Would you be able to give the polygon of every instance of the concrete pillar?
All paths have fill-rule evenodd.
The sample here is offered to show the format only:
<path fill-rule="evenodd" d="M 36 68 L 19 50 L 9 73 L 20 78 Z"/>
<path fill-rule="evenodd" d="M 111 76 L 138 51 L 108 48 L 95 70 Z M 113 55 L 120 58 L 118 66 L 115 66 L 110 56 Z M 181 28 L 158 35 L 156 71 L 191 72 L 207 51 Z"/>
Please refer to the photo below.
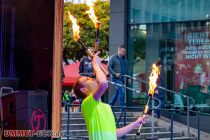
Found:
<path fill-rule="evenodd" d="M 110 18 L 109 35 L 109 54 L 110 56 L 115 53 L 116 53 L 117 49 L 119 45 L 123 45 L 127 46 L 127 7 L 127 0 L 111 0 L 110 3 Z M 113 94 L 115 93 L 114 86 L 110 85 L 109 88 L 109 101 Z"/>

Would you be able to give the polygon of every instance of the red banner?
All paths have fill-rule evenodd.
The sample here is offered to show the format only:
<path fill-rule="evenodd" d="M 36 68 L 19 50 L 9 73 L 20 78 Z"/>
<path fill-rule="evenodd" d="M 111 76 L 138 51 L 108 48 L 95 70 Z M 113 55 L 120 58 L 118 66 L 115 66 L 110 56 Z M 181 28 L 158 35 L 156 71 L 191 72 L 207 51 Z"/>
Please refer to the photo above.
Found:
<path fill-rule="evenodd" d="M 181 89 L 185 89 L 187 85 L 188 86 L 208 86 L 209 84 L 210 70 L 210 32 L 207 30 L 196 30 L 188 29 L 186 30 L 181 32 L 179 37 L 176 42 L 175 61 L 175 90 L 178 91 Z"/>

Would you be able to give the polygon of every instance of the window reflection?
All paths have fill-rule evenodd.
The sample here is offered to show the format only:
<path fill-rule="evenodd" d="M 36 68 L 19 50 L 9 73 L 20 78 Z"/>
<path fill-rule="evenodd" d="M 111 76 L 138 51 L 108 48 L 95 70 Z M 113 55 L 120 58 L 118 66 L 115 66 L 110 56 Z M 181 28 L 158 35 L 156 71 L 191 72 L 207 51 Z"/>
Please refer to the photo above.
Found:
<path fill-rule="evenodd" d="M 194 98 L 197 106 L 209 106 L 210 94 L 209 90 L 210 80 L 210 56 L 210 43 L 209 39 L 210 35 L 209 28 L 210 27 L 205 24 L 209 21 L 205 21 L 179 22 L 144 24 L 134 24 L 129 26 L 129 48 L 131 47 L 131 54 L 129 60 L 133 65 L 133 76 L 137 77 L 144 80 L 147 80 L 149 74 L 149 70 L 150 66 L 160 58 L 162 60 L 163 68 L 162 66 L 161 77 L 162 81 L 160 86 L 176 91 Z M 175 104 L 175 106 L 183 106 L 187 103 L 185 100 L 170 93 L 165 92 L 166 107 L 172 105 L 170 104 Z M 132 102 L 138 104 L 144 104 L 145 95 L 138 95 L 134 93 Z M 146 92 L 146 86 L 141 84 L 133 82 L 133 88 L 139 89 L 143 92 Z"/>

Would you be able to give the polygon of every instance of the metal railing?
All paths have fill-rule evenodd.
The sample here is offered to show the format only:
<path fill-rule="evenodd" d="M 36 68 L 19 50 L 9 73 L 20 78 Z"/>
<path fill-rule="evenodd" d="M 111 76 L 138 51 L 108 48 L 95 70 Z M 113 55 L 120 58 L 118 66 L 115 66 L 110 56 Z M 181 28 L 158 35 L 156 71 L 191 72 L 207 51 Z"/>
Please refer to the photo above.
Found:
<path fill-rule="evenodd" d="M 195 103 L 195 101 L 192 97 L 185 95 L 184 95 L 180 93 L 166 88 L 159 86 L 156 87 L 159 89 L 161 89 L 165 91 L 170 93 L 179 95 L 185 98 L 187 98 L 188 101 L 189 99 L 189 103 L 191 99 L 192 102 L 193 107 L 192 105 L 191 108 L 194 107 Z M 148 85 L 150 84 L 146 81 L 141 79 L 138 79 L 138 78 L 127 75 L 122 75 L 122 77 L 125 77 L 133 80 L 138 82 L 143 83 L 147 85 Z"/>
<path fill-rule="evenodd" d="M 186 105 L 187 109 L 187 118 L 188 134 L 189 137 L 190 133 L 190 124 L 189 120 L 190 110 L 191 109 L 193 108 L 195 104 L 195 100 L 191 97 L 190 96 L 184 95 L 178 92 L 176 92 L 172 90 L 159 86 L 157 86 L 157 88 L 173 94 L 176 95 L 174 94 L 181 96 L 187 100 L 187 107 Z M 138 82 L 143 83 L 147 85 L 149 85 L 149 84 L 148 82 L 138 78 L 127 75 L 122 75 L 122 77 L 128 78 Z M 190 106 L 190 101 L 192 101 L 192 106 Z M 138 93 L 140 93 L 139 91 Z"/>
<path fill-rule="evenodd" d="M 197 115 L 197 136 L 198 140 L 200 140 L 200 114 L 210 116 L 210 114 L 201 112 L 200 109 L 194 110 L 193 109 L 195 104 L 195 100 L 193 98 L 186 95 L 181 94 L 181 93 L 170 90 L 160 86 L 157 86 L 157 88 L 161 89 L 170 93 L 179 95 L 181 96 L 187 100 L 187 105 L 182 107 L 186 108 L 185 107 L 187 108 L 187 132 L 188 136 L 192 136 L 190 134 L 190 112 L 198 114 Z M 173 128 L 174 124 L 174 113 L 181 110 L 174 108 L 176 107 L 172 105 L 170 109 L 160 108 L 160 101 L 158 98 L 154 97 L 153 98 L 158 101 L 159 104 L 156 106 L 152 106 L 152 107 L 148 109 L 153 112 L 152 118 L 153 116 L 154 118 L 154 110 L 167 111 L 170 115 L 170 136 L 171 140 L 173 140 L 173 136 L 174 132 Z M 139 112 L 144 109 L 141 107 L 130 107 L 124 106 L 123 109 L 121 109 L 119 118 L 117 118 L 114 111 L 113 111 L 115 118 L 116 122 L 116 126 L 118 127 L 120 126 L 119 124 L 121 120 L 122 118 L 123 120 L 123 125 L 125 126 L 127 122 L 126 123 L 127 117 L 127 112 L 128 108 L 130 111 L 131 109 Z M 78 104 L 73 104 L 63 101 L 67 108 L 67 132 L 66 136 L 68 140 L 71 138 L 76 138 L 85 139 L 89 139 L 81 136 L 79 137 L 70 136 L 70 125 L 69 127 L 70 119 L 70 107 L 74 106 L 78 106 Z M 115 83 L 111 81 L 109 81 L 111 84 L 122 87 L 133 92 L 140 93 L 141 93 L 140 91 L 133 89 L 124 85 L 120 85 Z M 123 75 L 123 77 L 129 78 L 138 82 L 140 82 L 148 85 L 148 83 L 146 81 L 132 77 L 127 75 Z M 121 108 L 123 107 L 117 106 L 112 106 L 112 109 Z M 126 139 L 125 135 L 122 139 Z M 153 123 L 152 128 L 153 129 L 154 126 L 154 124 Z M 152 136 L 154 132 L 152 129 Z M 146 94 L 145 94 L 145 95 L 149 96 Z M 124 113 L 124 118 L 123 116 Z"/>
<path fill-rule="evenodd" d="M 200 108 L 198 108 L 197 111 L 190 110 L 192 111 L 190 112 L 196 113 L 197 117 L 197 128 L 198 132 L 197 136 L 198 140 L 200 140 L 200 115 L 209 116 L 210 118 L 210 114 L 208 113 L 204 113 L 200 111 Z"/>
<path fill-rule="evenodd" d="M 82 139 L 87 140 L 88 138 L 81 136 L 71 136 L 70 133 L 70 121 L 71 117 L 70 114 L 71 116 L 70 111 L 71 113 L 70 108 L 73 107 L 77 106 L 81 107 L 81 104 L 73 104 L 69 102 L 65 101 L 62 101 L 62 102 L 66 108 L 67 114 L 67 129 L 66 133 L 63 133 L 62 131 L 62 137 L 66 137 L 68 139 L 66 140 L 70 140 L 70 137 L 72 139 L 73 138 L 78 139 Z"/>
<path fill-rule="evenodd" d="M 140 112 L 145 108 L 141 107 L 131 107 L 123 106 L 123 110 L 121 106 L 112 106 L 111 105 L 112 109 L 121 109 L 119 117 L 117 118 L 116 112 L 114 111 L 113 111 L 116 122 L 116 126 L 117 128 L 121 126 L 125 126 L 127 123 L 127 116 L 128 110 L 132 110 L 136 112 Z M 64 135 L 67 139 L 68 140 L 71 138 L 85 139 L 89 139 L 87 137 L 79 136 L 71 136 L 70 133 L 70 120 L 71 116 L 70 107 L 77 106 L 81 106 L 81 104 L 72 104 L 65 101 L 62 101 L 67 108 L 67 130 L 65 135 Z M 170 136 L 171 140 L 173 140 L 174 128 L 174 113 L 180 110 L 175 108 L 174 107 L 173 105 L 170 109 L 160 108 L 155 107 L 149 108 L 150 111 L 155 110 L 165 111 L 169 113 L 170 117 L 169 116 L 170 122 Z M 197 110 L 189 110 L 189 112 L 194 113 L 197 115 L 197 139 L 200 140 L 200 121 L 200 115 L 210 116 L 210 114 L 201 112 L 199 107 Z M 120 125 L 121 121 L 123 124 L 124 125 Z M 126 139 L 125 135 L 123 138 L 124 139 Z M 137 135 L 136 138 L 138 138 Z M 123 122 L 122 120 L 123 118 Z M 188 125 L 187 127 L 189 127 Z M 190 132 L 188 133 L 190 134 Z M 190 136 L 192 135 L 188 135 Z M 154 134 L 154 131 L 153 132 Z"/>
<path fill-rule="evenodd" d="M 141 107 L 128 107 L 124 106 L 122 111 L 121 112 L 120 116 L 117 120 L 117 118 L 114 111 L 113 111 L 115 118 L 116 122 L 116 126 L 119 127 L 119 123 L 121 118 L 121 114 L 124 113 L 125 113 L 124 115 L 124 119 L 123 123 L 124 121 L 124 126 L 127 124 L 126 119 L 127 121 L 126 116 L 127 118 L 126 114 L 127 110 L 126 112 L 127 109 L 132 110 L 138 111 L 136 110 L 140 111 L 139 112 L 145 108 Z M 154 107 L 153 108 L 149 108 L 150 111 L 157 110 L 167 111 L 170 112 L 170 120 L 171 124 L 170 129 L 170 136 L 171 140 L 173 139 L 173 131 L 174 133 L 173 128 L 173 114 L 176 110 L 174 108 L 168 109 L 166 109 Z M 112 106 L 112 108 L 123 108 L 120 106 Z M 154 137 L 154 131 L 153 129 L 152 131 L 152 137 Z M 154 127 L 154 122 L 150 122 L 153 124 L 152 126 L 152 130 L 153 128 Z M 135 139 L 140 138 L 136 135 Z M 125 140 L 126 138 L 124 135 L 123 139 Z"/>

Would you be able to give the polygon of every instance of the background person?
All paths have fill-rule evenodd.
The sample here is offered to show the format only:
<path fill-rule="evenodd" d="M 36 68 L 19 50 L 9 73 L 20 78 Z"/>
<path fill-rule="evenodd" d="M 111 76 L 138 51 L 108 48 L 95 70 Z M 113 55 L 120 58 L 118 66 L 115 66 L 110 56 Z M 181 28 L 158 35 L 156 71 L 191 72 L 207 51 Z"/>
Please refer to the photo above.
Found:
<path fill-rule="evenodd" d="M 92 63 L 92 58 L 91 57 L 87 55 L 88 56 L 85 56 L 81 59 L 79 67 L 79 72 L 80 76 L 83 75 L 90 76 L 88 77 L 93 77 L 94 75 L 92 66 L 91 61 Z M 93 48 L 90 48 L 90 49 L 92 52 L 93 54 L 94 52 Z"/>
<path fill-rule="evenodd" d="M 111 80 L 116 83 L 119 84 L 123 85 L 125 82 L 125 77 L 120 77 L 128 72 L 127 67 L 128 67 L 127 63 L 126 54 L 126 48 L 122 45 L 118 47 L 117 53 L 111 56 L 108 63 L 108 69 L 111 76 Z M 110 104 L 112 106 L 114 105 L 117 100 L 119 100 L 120 105 L 122 108 L 125 104 L 125 90 L 124 88 L 119 86 L 115 86 L 116 88 L 116 92 L 112 98 Z M 128 81 L 130 84 L 130 79 Z"/>
<path fill-rule="evenodd" d="M 155 92 L 154 97 L 158 98 L 161 102 L 160 103 L 160 108 L 165 108 L 165 91 L 157 87 L 155 90 Z M 160 57 L 159 60 L 155 63 L 158 67 L 160 71 L 160 74 L 157 80 L 157 85 L 163 87 L 164 87 L 164 81 L 163 77 L 164 79 L 163 74 L 164 72 L 162 70 L 162 63 Z M 157 118 L 160 118 L 161 114 L 161 111 L 160 110 L 156 110 Z M 156 102 L 155 100 L 155 106 L 159 105 L 158 104 L 157 100 Z"/>

